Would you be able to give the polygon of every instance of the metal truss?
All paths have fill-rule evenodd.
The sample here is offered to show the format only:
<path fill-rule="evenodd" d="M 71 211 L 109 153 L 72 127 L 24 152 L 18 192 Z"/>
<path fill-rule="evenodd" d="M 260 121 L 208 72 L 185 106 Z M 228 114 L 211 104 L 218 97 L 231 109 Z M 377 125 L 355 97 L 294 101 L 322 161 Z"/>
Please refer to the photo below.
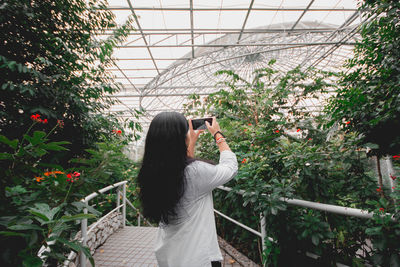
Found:
<path fill-rule="evenodd" d="M 133 0 L 122 1 L 121 6 L 112 6 L 107 9 L 116 12 L 129 12 L 134 15 L 136 31 L 131 32 L 126 42 L 118 47 L 119 56 L 114 57 L 115 64 L 108 69 L 123 86 L 123 90 L 118 94 L 113 96 L 123 103 L 113 107 L 111 112 L 122 111 L 142 107 L 147 113 L 140 119 L 145 129 L 155 114 L 164 111 L 183 111 L 183 105 L 188 102 L 188 96 L 195 93 L 202 99 L 208 95 L 221 89 L 221 85 L 215 86 L 227 77 L 214 75 L 217 70 L 233 70 L 245 79 L 251 80 L 255 69 L 266 67 L 271 59 L 278 60 L 272 67 L 279 72 L 286 72 L 298 66 L 305 68 L 312 66 L 319 69 L 336 71 L 352 53 L 353 47 L 358 37 L 359 26 L 363 23 L 360 12 L 355 8 L 339 7 L 342 2 L 353 2 L 353 0 L 335 0 L 330 7 L 318 7 L 315 0 L 305 0 L 301 7 L 281 6 L 277 7 L 262 5 L 256 0 L 249 0 L 245 6 L 216 8 L 196 6 L 197 1 L 187 0 L 187 6 L 162 6 L 160 0 L 160 6 L 134 6 Z M 195 14 L 210 12 L 228 13 L 243 11 L 243 17 L 239 27 L 197 27 Z M 152 27 L 142 22 L 138 12 L 153 12 L 179 12 L 186 14 L 187 22 L 180 27 Z M 248 22 L 254 12 L 297 12 L 290 22 L 277 23 L 249 29 Z M 328 24 L 323 21 L 310 21 L 306 18 L 308 14 L 316 14 L 323 12 L 330 14 L 347 14 L 342 21 L 335 24 Z M 325 97 L 317 101 L 307 101 L 299 104 L 299 108 L 318 110 L 324 105 Z M 105 37 L 113 33 L 99 29 L 98 35 Z M 165 49 L 184 52 L 162 54 Z M 122 112 L 121 118 L 129 117 L 128 113 Z"/>

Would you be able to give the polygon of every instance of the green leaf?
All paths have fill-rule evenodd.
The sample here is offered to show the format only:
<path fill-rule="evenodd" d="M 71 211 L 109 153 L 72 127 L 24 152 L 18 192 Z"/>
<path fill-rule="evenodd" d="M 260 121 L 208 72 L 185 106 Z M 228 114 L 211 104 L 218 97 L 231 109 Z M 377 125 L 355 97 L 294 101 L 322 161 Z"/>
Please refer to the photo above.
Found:
<path fill-rule="evenodd" d="M 376 226 L 378 227 L 367 228 L 365 231 L 366 234 L 369 235 L 380 235 L 382 230 L 382 227 L 380 226 Z"/>
<path fill-rule="evenodd" d="M 70 144 L 70 142 L 62 141 L 58 142 L 51 142 L 42 146 L 45 149 L 55 151 L 67 151 L 70 150 L 64 147 L 60 145 L 63 144 Z"/>
<path fill-rule="evenodd" d="M 30 142 L 33 146 L 35 146 L 46 141 L 44 138 L 46 135 L 46 133 L 42 131 L 35 131 L 32 137 L 26 134 L 25 133 L 24 138 Z"/>
<path fill-rule="evenodd" d="M 365 147 L 368 147 L 372 149 L 379 149 L 379 145 L 374 143 L 367 143 L 366 142 Z"/>
<path fill-rule="evenodd" d="M 319 237 L 316 235 L 312 235 L 311 240 L 312 238 L 312 243 L 316 246 L 318 246 L 319 242 Z"/>
<path fill-rule="evenodd" d="M 11 154 L 7 153 L 0 153 L 0 160 L 13 160 L 13 156 Z"/>
<path fill-rule="evenodd" d="M 85 247 L 82 246 L 78 241 L 74 241 L 72 242 L 60 237 L 54 237 L 54 239 L 64 244 L 69 247 L 76 252 L 83 252 L 89 260 L 93 267 L 95 266 L 95 263 L 93 258 L 90 252 L 89 248 Z"/>
<path fill-rule="evenodd" d="M 1 142 L 8 145 L 9 146 L 14 149 L 16 149 L 18 145 L 19 141 L 20 140 L 15 139 L 11 141 L 12 140 L 9 140 L 6 136 L 2 135 L 0 135 L 0 142 Z"/>
<path fill-rule="evenodd" d="M 16 224 L 18 225 L 13 225 L 8 227 L 8 229 L 13 230 L 21 231 L 22 230 L 37 230 L 42 231 L 43 229 L 37 225 L 33 224 Z"/>
<path fill-rule="evenodd" d="M 49 205 L 45 203 L 36 203 L 35 206 L 35 208 L 30 208 L 29 212 L 34 215 L 38 217 L 47 222 L 53 219 L 54 215 L 60 211 L 60 209 L 65 205 L 61 205 L 56 207 L 52 209 L 50 209 Z"/>
<path fill-rule="evenodd" d="M 16 195 L 23 194 L 28 192 L 25 188 L 20 185 L 16 185 L 18 186 L 10 187 L 6 187 L 5 189 L 7 198 L 8 197 Z"/>
<path fill-rule="evenodd" d="M 30 256 L 30 255 L 24 259 L 23 262 L 23 266 L 26 267 L 41 267 L 43 265 L 43 261 L 38 257 Z"/>
<path fill-rule="evenodd" d="M 28 236 L 27 234 L 23 233 L 16 232 L 4 231 L 0 231 L 0 235 L 7 236 L 19 236 L 24 237 Z"/>

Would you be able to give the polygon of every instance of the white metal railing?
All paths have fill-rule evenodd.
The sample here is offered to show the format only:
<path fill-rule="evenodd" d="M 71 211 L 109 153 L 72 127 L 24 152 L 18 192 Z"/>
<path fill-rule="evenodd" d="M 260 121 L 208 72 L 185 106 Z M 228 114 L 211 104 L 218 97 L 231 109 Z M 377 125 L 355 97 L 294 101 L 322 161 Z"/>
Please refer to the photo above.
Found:
<path fill-rule="evenodd" d="M 100 194 L 104 193 L 112 189 L 117 188 L 116 201 L 116 207 L 111 211 L 102 217 L 88 229 L 87 224 L 87 219 L 83 219 L 81 222 L 81 242 L 84 247 L 86 244 L 88 234 L 111 213 L 122 208 L 122 213 L 123 219 L 122 226 L 126 227 L 126 206 L 127 204 L 137 212 L 137 222 L 139 227 L 141 223 L 142 218 L 148 225 L 153 226 L 150 222 L 147 221 L 139 211 L 126 197 L 126 187 L 127 181 L 122 181 L 101 189 L 97 192 L 92 193 L 81 200 L 87 207 L 90 200 L 91 200 Z M 373 213 L 365 210 L 320 203 L 297 199 L 280 198 L 280 200 L 290 205 L 304 207 L 347 216 L 369 219 L 373 217 Z M 266 238 L 273 242 L 276 241 L 272 238 L 267 236 L 265 228 L 265 218 L 263 214 L 260 214 L 260 224 L 261 232 L 259 232 L 214 209 L 214 212 L 220 216 L 232 222 L 246 230 L 260 237 L 261 239 L 263 249 L 265 249 L 265 240 Z M 82 267 L 86 267 L 86 256 L 81 252 L 80 263 Z M 233 190 L 231 187 L 219 186 L 218 189 L 229 192 Z M 71 253 L 69 258 L 64 263 L 65 267 L 71 259 Z M 243 195 L 246 191 L 240 190 L 236 193 Z M 87 208 L 84 208 L 84 213 L 87 214 Z M 122 205 L 120 202 L 122 197 Z"/>
<path fill-rule="evenodd" d="M 373 217 L 374 213 L 364 210 L 346 207 L 320 203 L 297 199 L 281 198 L 279 199 L 284 202 L 290 205 L 302 207 L 309 208 L 342 215 L 361 218 L 366 219 L 370 219 Z M 215 213 L 232 222 L 246 230 L 262 238 L 261 239 L 263 250 L 265 249 L 265 238 L 267 238 L 274 243 L 276 241 L 272 238 L 267 236 L 265 228 L 265 216 L 262 214 L 260 214 L 261 233 L 241 223 L 218 211 L 214 209 Z M 223 186 L 219 186 L 218 189 L 228 192 L 234 190 L 231 188 Z M 237 193 L 244 196 L 245 191 L 240 189 Z M 391 215 L 393 220 L 395 219 L 393 214 L 386 213 L 386 215 Z M 312 256 L 310 257 L 316 257 L 312 253 L 308 253 Z M 345 265 L 337 263 L 338 265 L 345 266 Z M 255 194 L 253 191 L 249 194 Z M 261 194 L 265 196 L 267 194 Z"/>
<path fill-rule="evenodd" d="M 117 189 L 116 200 L 116 207 L 98 220 L 88 228 L 87 225 L 87 219 L 81 220 L 81 238 L 80 240 L 83 246 L 86 245 L 87 238 L 90 232 L 94 230 L 96 226 L 104 220 L 108 216 L 112 213 L 122 208 L 122 226 L 125 227 L 126 225 L 126 204 L 133 208 L 137 213 L 137 222 L 139 227 L 141 223 L 141 218 L 143 218 L 144 222 L 151 226 L 154 226 L 149 222 L 148 222 L 134 205 L 126 198 L 126 187 L 127 181 L 122 181 L 108 186 L 97 191 L 92 193 L 80 201 L 86 204 L 84 206 L 88 206 L 90 200 L 91 200 L 97 196 L 115 188 Z M 86 265 L 86 256 L 81 252 L 80 261 L 80 266 L 85 267 Z M 71 252 L 68 257 L 65 261 L 63 266 L 66 267 L 73 258 L 75 253 Z M 87 214 L 87 208 L 84 208 L 84 213 Z M 122 198 L 122 204 L 120 203 Z"/>
<path fill-rule="evenodd" d="M 102 217 L 88 229 L 87 224 L 87 219 L 83 219 L 81 222 L 81 242 L 84 247 L 86 244 L 88 234 L 102 221 L 111 213 L 122 208 L 122 227 L 125 227 L 126 223 L 126 187 L 127 181 L 122 181 L 98 190 L 98 192 L 94 192 L 82 199 L 81 202 L 85 203 L 85 207 L 83 211 L 86 215 L 88 211 L 86 207 L 88 206 L 90 200 L 91 200 L 100 194 L 102 194 L 112 189 L 117 188 L 117 203 L 116 207 L 111 211 Z M 85 254 L 81 252 L 80 257 L 80 267 L 86 267 L 86 262 L 87 260 Z M 122 204 L 120 204 L 120 193 L 122 187 Z"/>

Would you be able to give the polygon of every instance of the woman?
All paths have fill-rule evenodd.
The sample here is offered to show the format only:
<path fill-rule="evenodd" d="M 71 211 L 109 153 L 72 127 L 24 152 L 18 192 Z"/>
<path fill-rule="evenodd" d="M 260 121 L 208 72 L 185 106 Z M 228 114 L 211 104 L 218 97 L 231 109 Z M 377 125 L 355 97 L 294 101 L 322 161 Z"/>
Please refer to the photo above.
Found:
<path fill-rule="evenodd" d="M 235 155 L 230 149 L 214 116 L 211 126 L 207 121 L 206 125 L 209 132 L 213 135 L 220 152 L 219 165 L 213 165 L 200 160 L 194 159 L 194 150 L 197 139 L 202 131 L 194 131 L 190 120 L 189 124 L 182 114 L 174 112 L 164 112 L 159 114 L 152 120 L 146 137 L 144 157 L 138 178 L 140 193 L 144 216 L 160 223 L 155 249 L 155 254 L 160 267 L 186 267 L 221 266 L 222 256 L 218 245 L 213 208 L 212 189 L 224 184 L 234 177 L 237 171 L 237 160 Z"/>

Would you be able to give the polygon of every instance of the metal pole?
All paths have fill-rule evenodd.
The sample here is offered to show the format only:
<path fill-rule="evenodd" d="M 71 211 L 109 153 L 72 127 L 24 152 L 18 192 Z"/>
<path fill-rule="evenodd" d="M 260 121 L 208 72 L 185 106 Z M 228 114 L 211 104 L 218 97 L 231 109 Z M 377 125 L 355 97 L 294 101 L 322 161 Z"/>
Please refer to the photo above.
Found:
<path fill-rule="evenodd" d="M 119 207 L 120 205 L 120 187 L 117 187 L 117 190 L 116 199 L 117 197 L 116 202 L 116 207 Z M 118 212 L 120 212 L 120 209 L 118 209 Z"/>
<path fill-rule="evenodd" d="M 265 238 L 267 237 L 266 232 L 266 228 L 265 230 L 266 224 L 265 215 L 264 217 L 263 213 L 260 213 L 260 217 L 261 219 L 260 223 L 261 229 L 261 236 L 262 248 L 264 252 L 266 248 L 265 243 Z"/>
<path fill-rule="evenodd" d="M 137 213 L 138 219 L 138 227 L 142 226 L 141 225 L 141 221 L 140 214 L 139 212 Z"/>
<path fill-rule="evenodd" d="M 392 176 L 395 176 L 396 174 L 394 170 L 391 157 L 390 156 L 386 158 L 386 162 L 388 173 L 389 178 L 390 182 L 391 192 L 394 192 L 395 184 L 395 182 L 393 178 L 392 180 Z M 394 200 L 395 206 L 395 210 L 397 213 L 399 209 L 397 203 L 397 202 L 398 201 Z"/>
<path fill-rule="evenodd" d="M 392 193 L 394 190 L 393 188 L 395 185 L 394 181 L 391 177 L 391 176 L 395 176 L 395 173 L 393 168 L 392 161 L 390 157 L 387 157 L 385 161 L 386 161 L 386 162 L 388 173 L 391 189 Z"/>
<path fill-rule="evenodd" d="M 83 219 L 81 222 L 81 230 L 82 242 L 82 246 L 86 246 L 87 236 L 87 219 Z M 81 263 L 81 267 L 86 267 L 86 257 L 84 253 L 82 252 L 81 251 L 80 259 Z M 86 214 L 88 213 L 88 211 L 86 207 L 88 204 L 87 200 L 86 202 L 85 200 L 85 208 L 83 209 L 83 213 Z"/>
<path fill-rule="evenodd" d="M 122 205 L 123 203 L 122 210 L 122 214 L 123 218 L 122 225 L 124 228 L 126 225 L 126 184 L 124 184 L 122 185 L 123 189 L 123 194 Z"/>

